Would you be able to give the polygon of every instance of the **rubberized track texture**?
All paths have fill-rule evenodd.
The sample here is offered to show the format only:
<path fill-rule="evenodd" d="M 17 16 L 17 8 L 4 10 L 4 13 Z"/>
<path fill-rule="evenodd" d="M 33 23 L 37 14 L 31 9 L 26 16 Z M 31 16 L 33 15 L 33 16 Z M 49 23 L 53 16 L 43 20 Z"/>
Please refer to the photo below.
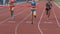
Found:
<path fill-rule="evenodd" d="M 14 17 L 15 17 L 14 21 L 11 21 L 11 17 L 10 13 L 11 13 L 9 9 L 9 7 L 0 7 L 0 34 L 60 34 L 60 8 L 58 8 L 52 1 L 53 5 L 53 6 L 51 10 L 50 9 L 51 13 L 49 20 L 47 20 L 47 17 L 45 11 L 45 3 L 47 2 L 38 2 L 37 7 L 37 11 L 36 9 L 37 13 L 37 17 L 35 18 L 34 19 L 34 24 L 31 24 L 32 20 L 31 8 L 32 7 L 28 4 L 21 5 L 17 7 L 18 6 L 15 6 L 14 13 L 15 13 Z M 22 6 L 22 7 L 21 8 L 21 6 Z M 28 7 L 27 8 L 27 6 L 28 6 Z"/>

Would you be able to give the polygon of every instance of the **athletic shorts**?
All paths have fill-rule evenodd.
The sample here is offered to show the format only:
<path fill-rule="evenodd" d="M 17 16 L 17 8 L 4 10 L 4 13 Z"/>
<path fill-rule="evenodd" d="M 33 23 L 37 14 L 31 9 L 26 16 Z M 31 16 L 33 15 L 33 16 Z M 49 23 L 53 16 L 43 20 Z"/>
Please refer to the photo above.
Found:
<path fill-rule="evenodd" d="M 49 8 L 46 8 L 46 15 L 48 15 L 48 13 L 51 8 L 47 9 Z"/>
<path fill-rule="evenodd" d="M 52 8 L 46 8 L 46 11 L 48 11 Z"/>
<path fill-rule="evenodd" d="M 32 13 L 33 12 L 37 10 L 34 8 L 31 9 Z"/>

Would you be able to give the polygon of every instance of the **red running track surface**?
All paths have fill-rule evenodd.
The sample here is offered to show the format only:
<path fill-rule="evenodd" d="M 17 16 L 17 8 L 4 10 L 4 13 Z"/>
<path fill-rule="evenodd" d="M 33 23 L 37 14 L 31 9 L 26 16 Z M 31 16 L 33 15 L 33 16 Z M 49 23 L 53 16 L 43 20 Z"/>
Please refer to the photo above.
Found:
<path fill-rule="evenodd" d="M 10 12 L 8 7 L 6 8 L 3 7 L 3 9 L 1 6 L 0 11 L 0 34 L 60 34 L 60 11 L 59 13 L 60 9 L 60 8 L 58 8 L 53 2 L 53 6 L 51 10 L 51 15 L 48 21 L 47 18 L 47 17 L 45 13 L 45 2 L 39 2 L 37 6 L 37 16 L 38 17 L 34 18 L 34 24 L 31 24 L 32 20 L 31 10 L 30 7 L 32 6 L 28 5 L 28 8 L 26 4 L 25 4 L 21 7 L 17 7 L 16 5 L 14 12 L 15 10 L 14 14 L 15 12 L 15 17 L 14 21 L 10 21 L 11 19 Z"/>

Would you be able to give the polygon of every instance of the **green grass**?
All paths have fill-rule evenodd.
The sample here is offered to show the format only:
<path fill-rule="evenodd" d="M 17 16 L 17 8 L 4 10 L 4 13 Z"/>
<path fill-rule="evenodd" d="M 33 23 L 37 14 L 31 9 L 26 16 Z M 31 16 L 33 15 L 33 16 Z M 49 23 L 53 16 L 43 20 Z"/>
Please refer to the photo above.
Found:
<path fill-rule="evenodd" d="M 60 2 L 56 2 L 58 6 L 60 6 Z"/>

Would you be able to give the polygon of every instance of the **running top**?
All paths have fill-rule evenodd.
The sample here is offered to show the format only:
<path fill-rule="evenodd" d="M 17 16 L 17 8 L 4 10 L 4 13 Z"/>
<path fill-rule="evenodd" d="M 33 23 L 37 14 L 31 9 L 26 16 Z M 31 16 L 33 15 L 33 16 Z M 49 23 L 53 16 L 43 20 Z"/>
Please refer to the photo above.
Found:
<path fill-rule="evenodd" d="M 46 3 L 46 8 L 51 8 L 52 4 L 50 3 Z"/>
<path fill-rule="evenodd" d="M 31 2 L 31 6 L 36 6 L 36 2 L 34 1 L 35 2 Z"/>
<path fill-rule="evenodd" d="M 14 7 L 14 4 L 16 0 L 10 0 L 10 8 Z"/>

